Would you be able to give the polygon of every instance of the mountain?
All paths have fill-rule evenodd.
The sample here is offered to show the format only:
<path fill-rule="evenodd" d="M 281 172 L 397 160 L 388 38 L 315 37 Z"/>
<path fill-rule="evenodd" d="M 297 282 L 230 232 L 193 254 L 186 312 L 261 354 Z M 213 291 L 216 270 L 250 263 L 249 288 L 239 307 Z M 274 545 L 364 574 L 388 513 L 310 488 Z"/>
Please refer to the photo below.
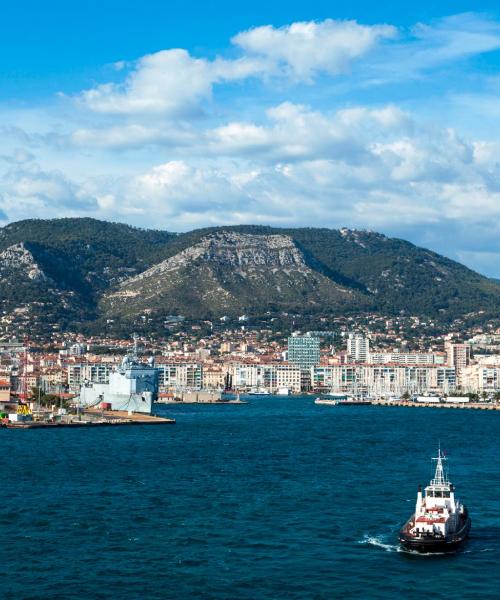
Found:
<path fill-rule="evenodd" d="M 306 256 L 291 236 L 278 234 L 260 235 L 221 230 L 205 235 L 198 241 L 140 274 L 125 280 L 116 289 L 106 293 L 103 298 L 102 307 L 105 314 L 126 318 L 145 310 L 150 313 L 160 312 L 181 313 L 197 318 L 216 317 L 226 314 L 235 316 L 244 313 L 261 314 L 267 310 L 286 310 L 294 312 L 319 312 L 327 303 L 343 311 L 355 305 L 361 307 L 363 303 L 358 292 L 343 285 L 312 267 L 308 262 Z"/>
<path fill-rule="evenodd" d="M 98 332 L 106 322 L 116 322 L 126 331 L 147 319 L 161 330 L 162 319 L 170 315 L 181 315 L 195 320 L 247 314 L 251 316 L 275 315 L 283 312 L 314 315 L 351 315 L 369 312 L 384 315 L 404 314 L 422 316 L 444 322 L 473 313 L 479 319 L 496 318 L 500 304 L 500 285 L 451 260 L 402 240 L 367 231 L 302 228 L 282 229 L 258 226 L 215 227 L 180 234 L 142 229 L 90 219 L 59 219 L 55 220 L 28 220 L 10 224 L 0 229 L 0 306 L 3 313 L 0 326 L 5 331 L 95 328 Z"/>

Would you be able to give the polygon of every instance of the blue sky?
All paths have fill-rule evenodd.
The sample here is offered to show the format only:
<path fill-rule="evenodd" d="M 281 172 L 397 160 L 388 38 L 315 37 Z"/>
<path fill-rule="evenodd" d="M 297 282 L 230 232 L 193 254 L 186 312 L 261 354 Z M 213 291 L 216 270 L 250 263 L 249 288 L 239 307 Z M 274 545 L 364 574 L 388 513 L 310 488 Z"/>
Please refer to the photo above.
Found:
<path fill-rule="evenodd" d="M 32 2 L 4 3 L 0 25 L 0 222 L 5 223 L 29 217 L 89 216 L 178 231 L 215 224 L 262 223 L 279 226 L 317 226 L 366 228 L 405 238 L 454 258 L 487 275 L 500 277 L 500 10 L 493 2 L 387 3 L 360 2 L 252 2 L 236 10 L 234 3 L 91 1 L 77 4 L 53 0 L 49 3 Z"/>

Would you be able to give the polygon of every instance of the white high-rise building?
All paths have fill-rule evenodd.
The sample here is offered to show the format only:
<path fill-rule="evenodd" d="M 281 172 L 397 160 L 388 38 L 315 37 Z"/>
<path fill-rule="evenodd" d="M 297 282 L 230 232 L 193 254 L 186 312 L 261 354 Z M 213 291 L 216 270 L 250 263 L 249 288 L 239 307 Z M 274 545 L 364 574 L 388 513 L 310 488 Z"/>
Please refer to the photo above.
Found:
<path fill-rule="evenodd" d="M 368 362 L 370 353 L 369 348 L 369 338 L 360 333 L 349 333 L 347 341 L 347 349 L 348 359 L 352 362 Z"/>

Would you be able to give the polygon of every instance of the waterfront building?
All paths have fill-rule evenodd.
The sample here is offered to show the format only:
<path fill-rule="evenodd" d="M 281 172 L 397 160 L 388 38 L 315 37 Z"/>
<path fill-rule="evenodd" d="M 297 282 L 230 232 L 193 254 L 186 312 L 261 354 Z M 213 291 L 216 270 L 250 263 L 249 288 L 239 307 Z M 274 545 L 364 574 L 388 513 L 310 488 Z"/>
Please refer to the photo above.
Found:
<path fill-rule="evenodd" d="M 311 384 L 313 389 L 354 394 L 364 394 L 377 397 L 389 395 L 400 395 L 406 392 L 413 394 L 434 391 L 442 393 L 448 393 L 456 388 L 456 373 L 454 368 L 433 365 L 425 366 L 380 365 L 358 364 L 342 365 L 319 366 L 311 368 Z"/>
<path fill-rule="evenodd" d="M 271 391 L 275 392 L 280 389 L 287 389 L 292 393 L 299 393 L 303 388 L 303 375 L 304 371 L 292 365 L 276 365 L 276 387 Z"/>
<path fill-rule="evenodd" d="M 233 387 L 240 390 L 263 389 L 272 393 L 276 393 L 278 389 L 286 388 L 293 393 L 300 393 L 302 377 L 301 379 L 302 368 L 292 365 L 253 364 L 235 363 L 230 365 L 228 371 L 232 377 Z"/>
<path fill-rule="evenodd" d="M 369 338 L 360 333 L 349 333 L 347 341 L 347 354 L 350 362 L 356 362 L 365 363 L 369 361 L 370 351 L 369 342 Z"/>
<path fill-rule="evenodd" d="M 100 362 L 98 363 L 85 363 L 69 364 L 67 368 L 67 383 L 70 390 L 74 391 L 78 390 L 83 383 L 98 383 L 107 384 L 109 381 L 109 376 L 113 366 L 109 363 Z"/>
<path fill-rule="evenodd" d="M 303 368 L 309 368 L 320 363 L 320 338 L 307 335 L 303 336 L 297 335 L 293 335 L 288 338 L 288 361 L 293 365 Z"/>
<path fill-rule="evenodd" d="M 225 381 L 226 373 L 223 369 L 207 368 L 203 368 L 203 389 L 223 389 L 225 386 Z"/>
<path fill-rule="evenodd" d="M 488 367 L 484 366 L 480 366 L 478 370 L 478 388 L 483 391 L 494 392 L 500 390 L 500 367 L 496 366 L 492 366 Z"/>
<path fill-rule="evenodd" d="M 203 368 L 202 363 L 196 362 L 191 363 L 169 362 L 167 363 L 160 363 L 156 365 L 159 371 L 159 384 L 161 390 L 178 389 L 184 389 L 186 388 L 200 390 L 203 385 Z"/>
<path fill-rule="evenodd" d="M 464 392 L 473 392 L 471 393 L 484 392 L 493 393 L 500 390 L 500 365 L 496 364 L 484 365 L 486 364 L 480 364 L 476 365 L 470 365 L 460 370 L 459 375 L 459 382 L 460 386 Z"/>

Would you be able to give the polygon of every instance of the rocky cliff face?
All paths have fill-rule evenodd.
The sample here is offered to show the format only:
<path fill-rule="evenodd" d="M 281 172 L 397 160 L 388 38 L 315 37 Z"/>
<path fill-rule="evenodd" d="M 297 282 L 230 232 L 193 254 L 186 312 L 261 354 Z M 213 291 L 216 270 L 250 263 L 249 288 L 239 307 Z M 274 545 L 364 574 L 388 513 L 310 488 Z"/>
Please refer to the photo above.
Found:
<path fill-rule="evenodd" d="M 36 282 L 43 283 L 51 281 L 37 263 L 34 256 L 24 243 L 19 243 L 9 247 L 0 253 L 0 277 L 7 277 L 14 273 L 19 277 L 25 277 L 30 280 Z"/>
<path fill-rule="evenodd" d="M 279 268 L 287 272 L 296 271 L 305 273 L 309 270 L 300 251 L 290 237 L 285 235 L 277 235 L 261 236 L 223 231 L 205 237 L 197 244 L 181 252 L 138 275 L 122 283 L 122 287 L 126 287 L 153 277 L 161 276 L 196 264 L 209 263 L 233 270 L 243 277 L 250 277 L 257 274 L 263 268 Z"/>
<path fill-rule="evenodd" d="M 132 314 L 146 304 L 149 314 L 162 310 L 169 312 L 181 312 L 190 316 L 214 315 L 220 312 L 237 313 L 252 311 L 263 305 L 273 305 L 279 308 L 301 310 L 307 306 L 316 307 L 328 299 L 342 306 L 349 299 L 354 300 L 352 291 L 338 284 L 312 269 L 307 263 L 305 256 L 290 236 L 275 234 L 264 236 L 228 231 L 221 231 L 206 236 L 197 243 L 136 276 L 122 282 L 116 291 L 106 294 L 103 301 L 104 310 L 110 315 L 121 315 Z"/>

